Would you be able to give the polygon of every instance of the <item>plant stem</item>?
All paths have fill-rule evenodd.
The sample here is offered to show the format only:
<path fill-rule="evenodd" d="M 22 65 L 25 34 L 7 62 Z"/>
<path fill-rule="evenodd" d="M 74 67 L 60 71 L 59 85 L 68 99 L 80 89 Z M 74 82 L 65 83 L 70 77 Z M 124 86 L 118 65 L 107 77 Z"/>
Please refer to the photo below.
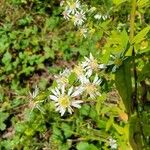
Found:
<path fill-rule="evenodd" d="M 138 121 L 137 123 L 139 126 L 140 127 L 136 129 L 136 124 L 135 127 L 134 131 L 130 136 L 130 142 L 132 146 L 133 149 L 135 150 L 142 149 L 143 142 L 142 141 L 142 136 L 144 140 L 143 128 L 141 123 L 140 114 L 138 108 L 138 80 L 137 82 L 138 78 L 135 59 L 136 54 L 135 51 L 132 41 L 134 37 L 134 33 L 135 29 L 134 30 L 135 21 L 136 5 L 136 0 L 132 0 L 131 8 L 130 21 L 130 42 L 132 51 L 132 55 L 133 61 L 132 60 L 133 68 L 134 84 L 134 89 L 132 97 L 133 112 L 132 112 L 134 115 L 134 110 L 136 110 L 137 118 L 138 118 L 137 121 Z M 138 134 L 135 138 L 135 136 L 138 132 Z"/>
<path fill-rule="evenodd" d="M 130 42 L 131 44 L 134 36 L 134 28 L 135 20 L 136 6 L 136 0 L 132 0 L 131 8 L 132 6 L 130 17 Z"/>

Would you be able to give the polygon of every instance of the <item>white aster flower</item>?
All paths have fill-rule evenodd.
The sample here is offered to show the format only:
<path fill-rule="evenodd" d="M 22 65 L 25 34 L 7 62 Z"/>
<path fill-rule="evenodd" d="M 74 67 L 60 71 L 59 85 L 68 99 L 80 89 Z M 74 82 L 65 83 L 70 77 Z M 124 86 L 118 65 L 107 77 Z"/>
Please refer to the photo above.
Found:
<path fill-rule="evenodd" d="M 80 33 L 83 37 L 84 36 L 85 39 L 87 36 L 87 34 L 88 30 L 86 28 L 82 28 L 80 29 Z"/>
<path fill-rule="evenodd" d="M 84 70 L 81 64 L 77 64 L 79 65 L 75 65 L 75 66 L 72 71 L 72 72 L 76 74 L 78 79 L 81 80 L 83 80 L 85 78 L 84 71 Z"/>
<path fill-rule="evenodd" d="M 75 27 L 77 24 L 78 26 L 83 24 L 86 19 L 85 15 L 85 11 L 84 13 L 82 9 L 79 13 L 79 11 L 76 12 L 75 17 L 74 23 Z"/>
<path fill-rule="evenodd" d="M 89 78 L 92 74 L 94 72 L 92 71 L 97 71 L 99 65 L 97 61 L 93 56 L 90 52 L 90 57 L 89 58 L 85 57 L 84 56 L 85 60 L 86 61 L 82 62 L 82 67 L 87 71 L 86 74 Z"/>
<path fill-rule="evenodd" d="M 83 80 L 79 80 L 81 81 L 81 87 L 80 85 L 79 89 L 83 90 L 86 94 L 90 96 L 90 98 L 94 99 L 96 96 L 101 95 L 99 91 L 99 88 L 98 88 L 102 81 L 101 82 L 101 78 L 100 80 L 97 74 L 96 74 L 92 83 L 89 78 L 85 77 L 81 79 Z"/>
<path fill-rule="evenodd" d="M 69 20 L 71 16 L 70 17 L 70 13 L 67 8 L 66 6 L 66 8 L 63 12 L 62 14 L 64 19 Z"/>
<path fill-rule="evenodd" d="M 33 93 L 29 92 L 30 101 L 29 99 L 29 105 L 28 105 L 30 109 L 31 107 L 31 111 L 33 111 L 33 109 L 37 108 L 38 109 L 42 112 L 44 113 L 43 109 L 40 107 L 39 103 L 41 103 L 45 100 L 36 100 L 36 98 L 39 94 L 39 90 L 37 86 L 36 86 L 34 91 L 32 92 Z"/>
<path fill-rule="evenodd" d="M 100 20 L 102 18 L 101 14 L 97 14 L 95 16 L 94 14 L 94 18 L 97 20 Z"/>
<path fill-rule="evenodd" d="M 54 101 L 55 101 L 56 111 L 57 111 L 62 114 L 60 115 L 63 116 L 67 110 L 71 115 L 73 111 L 74 111 L 72 107 L 80 108 L 81 107 L 80 104 L 84 101 L 78 100 L 76 100 L 76 97 L 79 96 L 82 91 L 80 91 L 80 89 L 75 90 L 75 88 L 71 87 L 70 89 L 66 90 L 64 85 L 63 87 L 62 85 L 61 89 L 56 87 L 56 88 L 51 90 L 51 91 L 53 94 L 54 95 L 50 95 L 50 99 Z"/>
<path fill-rule="evenodd" d="M 81 5 L 80 7 L 80 1 L 78 0 L 75 1 L 77 2 L 67 2 L 68 6 L 68 9 L 69 13 L 70 13 L 74 15 L 79 8 L 80 10 Z"/>
<path fill-rule="evenodd" d="M 69 81 L 68 78 L 70 76 L 71 72 L 70 70 L 66 68 L 62 73 L 61 71 L 59 75 L 55 75 L 54 77 L 56 78 L 56 83 L 57 81 L 58 86 L 67 85 Z"/>
<path fill-rule="evenodd" d="M 37 85 L 32 93 L 30 91 L 29 94 L 31 99 L 34 99 L 39 93 L 39 87 L 38 89 Z"/>
<path fill-rule="evenodd" d="M 102 15 L 102 19 L 104 20 L 108 19 L 109 16 L 107 15 Z"/>
<path fill-rule="evenodd" d="M 117 149 L 117 145 L 116 140 L 115 140 L 111 138 L 109 140 L 109 147 L 110 145 L 111 149 L 115 150 L 113 149 Z"/>
<path fill-rule="evenodd" d="M 88 11 L 92 13 L 95 11 L 96 11 L 96 7 L 91 7 L 91 8 L 86 11 Z"/>
<path fill-rule="evenodd" d="M 60 2 L 60 6 L 63 6 L 65 2 L 66 1 L 62 0 Z"/>
<path fill-rule="evenodd" d="M 85 57 L 84 56 L 85 60 L 86 61 L 82 62 L 82 66 L 86 71 L 86 76 L 90 77 L 92 75 L 93 71 L 97 71 L 99 69 L 103 69 L 107 67 L 103 64 L 98 64 L 97 58 L 96 60 L 90 52 L 90 57 L 89 58 Z"/>

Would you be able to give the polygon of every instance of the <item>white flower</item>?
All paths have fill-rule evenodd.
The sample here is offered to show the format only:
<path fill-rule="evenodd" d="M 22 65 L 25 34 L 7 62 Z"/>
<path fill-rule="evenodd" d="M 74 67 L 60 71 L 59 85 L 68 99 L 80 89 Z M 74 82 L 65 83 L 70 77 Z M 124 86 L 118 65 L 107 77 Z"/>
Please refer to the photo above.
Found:
<path fill-rule="evenodd" d="M 36 86 L 33 92 L 31 93 L 30 91 L 29 94 L 31 99 L 33 99 L 39 94 L 39 90 L 37 86 Z"/>
<path fill-rule="evenodd" d="M 92 13 L 95 11 L 96 11 L 96 7 L 92 7 L 88 10 L 86 10 Z"/>
<path fill-rule="evenodd" d="M 81 80 L 83 79 L 85 75 L 84 74 L 84 70 L 82 66 L 80 65 L 82 64 L 77 64 L 79 65 L 75 65 L 75 66 L 72 71 L 72 72 L 76 74 L 78 79 Z"/>
<path fill-rule="evenodd" d="M 60 6 L 63 6 L 65 2 L 66 1 L 62 0 L 60 2 Z"/>
<path fill-rule="evenodd" d="M 117 145 L 116 140 L 115 140 L 111 138 L 109 140 L 109 145 L 111 148 L 112 149 L 117 149 Z"/>
<path fill-rule="evenodd" d="M 80 34 L 86 38 L 87 37 L 87 33 L 89 31 L 85 28 L 81 28 L 80 30 Z"/>
<path fill-rule="evenodd" d="M 73 111 L 74 111 L 72 107 L 80 108 L 81 107 L 80 104 L 84 101 L 74 99 L 81 94 L 80 93 L 83 91 L 80 91 L 80 89 L 75 90 L 72 86 L 69 90 L 68 88 L 68 92 L 65 88 L 65 86 L 62 86 L 61 89 L 59 88 L 52 89 L 51 91 L 53 94 L 54 95 L 50 95 L 50 99 L 54 101 L 55 101 L 56 111 L 57 111 L 62 114 L 60 115 L 63 116 L 67 110 L 71 115 Z"/>
<path fill-rule="evenodd" d="M 82 67 L 87 71 L 86 74 L 89 78 L 92 74 L 94 72 L 92 71 L 97 71 L 98 67 L 98 63 L 96 59 L 93 57 L 91 53 L 90 52 L 90 57 L 89 58 L 85 57 L 84 56 L 85 60 L 86 61 L 82 62 Z"/>
<path fill-rule="evenodd" d="M 56 83 L 57 81 L 58 86 L 67 85 L 69 81 L 68 78 L 70 76 L 71 72 L 70 70 L 66 68 L 62 73 L 61 71 L 59 75 L 55 75 L 54 77 L 56 78 Z"/>
<path fill-rule="evenodd" d="M 103 15 L 102 18 L 104 20 L 106 20 L 108 17 L 108 15 Z"/>
<path fill-rule="evenodd" d="M 89 58 L 85 57 L 84 56 L 85 60 L 86 61 L 82 62 L 82 66 L 86 71 L 86 76 L 90 77 L 92 75 L 93 71 L 97 71 L 99 69 L 103 69 L 106 67 L 104 66 L 106 65 L 102 64 L 99 65 L 97 60 L 93 57 L 91 53 L 90 52 L 90 57 Z"/>
<path fill-rule="evenodd" d="M 100 14 L 96 14 L 95 16 L 94 14 L 94 18 L 97 20 L 100 20 L 102 16 Z"/>
<path fill-rule="evenodd" d="M 37 86 L 36 86 L 34 91 L 32 92 L 33 93 L 29 92 L 30 99 L 28 107 L 29 105 L 29 109 L 30 107 L 32 112 L 33 110 L 33 109 L 37 108 L 38 109 L 42 112 L 44 113 L 43 109 L 40 107 L 39 103 L 43 102 L 45 100 L 38 100 L 34 99 L 38 96 L 39 92 L 39 90 Z"/>
<path fill-rule="evenodd" d="M 77 25 L 82 25 L 86 19 L 85 15 L 85 11 L 84 13 L 82 9 L 79 13 L 79 11 L 76 12 L 75 17 L 74 23 L 75 27 Z"/>
<path fill-rule="evenodd" d="M 63 13 L 63 18 L 67 20 L 71 19 L 69 18 L 71 17 L 69 12 L 67 8 L 63 11 L 62 15 Z"/>
<path fill-rule="evenodd" d="M 69 13 L 73 14 L 73 16 L 76 12 L 78 8 L 79 10 L 81 6 L 80 7 L 80 3 L 79 0 L 76 0 L 76 2 L 67 2 L 68 6 L 68 9 Z"/>
<path fill-rule="evenodd" d="M 96 96 L 100 95 L 99 88 L 98 88 L 102 81 L 101 82 L 101 78 L 100 80 L 97 74 L 96 74 L 92 83 L 89 78 L 85 77 L 81 79 L 83 80 L 79 80 L 81 81 L 81 87 L 80 85 L 79 89 L 85 91 L 86 94 L 90 96 L 90 98 L 94 99 Z"/>

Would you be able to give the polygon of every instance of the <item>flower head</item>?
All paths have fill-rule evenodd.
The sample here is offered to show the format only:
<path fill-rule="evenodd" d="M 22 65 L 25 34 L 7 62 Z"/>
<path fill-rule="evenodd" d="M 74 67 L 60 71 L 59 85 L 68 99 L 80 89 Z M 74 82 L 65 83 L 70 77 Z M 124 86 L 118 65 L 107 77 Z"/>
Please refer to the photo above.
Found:
<path fill-rule="evenodd" d="M 95 16 L 94 14 L 94 18 L 97 20 L 100 20 L 102 18 L 101 14 L 97 14 Z"/>
<path fill-rule="evenodd" d="M 115 140 L 111 138 L 109 140 L 109 147 L 110 145 L 111 149 L 115 150 L 113 149 L 117 149 L 117 145 L 116 140 Z"/>
<path fill-rule="evenodd" d="M 56 83 L 57 81 L 58 86 L 67 85 L 69 81 L 68 78 L 69 77 L 71 73 L 69 69 L 65 69 L 62 73 L 61 71 L 59 75 L 55 75 L 54 77 L 56 78 Z"/>
<path fill-rule="evenodd" d="M 82 77 L 83 79 L 85 75 L 84 74 L 84 70 L 81 64 L 77 64 L 79 65 L 75 65 L 75 66 L 72 71 L 72 72 L 76 74 L 78 79 L 81 80 L 82 80 Z"/>
<path fill-rule="evenodd" d="M 96 60 L 90 52 L 90 57 L 89 58 L 85 57 L 84 56 L 85 60 L 86 61 L 82 62 L 82 66 L 86 71 L 86 76 L 89 77 L 91 76 L 94 71 L 96 71 L 97 73 L 98 69 L 105 69 L 106 67 L 106 65 L 104 64 L 99 64 L 97 60 L 97 58 Z"/>
<path fill-rule="evenodd" d="M 81 91 L 78 89 L 76 90 L 72 87 L 67 90 L 66 91 L 65 86 L 62 86 L 61 89 L 59 87 L 51 90 L 51 91 L 53 94 L 54 95 L 50 95 L 50 99 L 54 101 L 55 101 L 56 111 L 57 111 L 62 114 L 60 115 L 63 116 L 67 110 L 71 115 L 73 111 L 74 111 L 72 107 L 80 108 L 81 107 L 80 104 L 84 101 L 78 100 L 76 100 L 76 97 L 79 96 L 82 91 Z"/>
<path fill-rule="evenodd" d="M 86 61 L 82 62 L 82 67 L 87 71 L 86 74 L 89 78 L 92 74 L 94 72 L 92 71 L 97 71 L 97 70 L 99 66 L 98 61 L 93 57 L 91 53 L 90 52 L 90 57 L 89 58 L 85 57 L 84 56 L 85 60 Z"/>
<path fill-rule="evenodd" d="M 60 6 L 63 6 L 65 2 L 66 1 L 62 0 L 60 2 Z"/>
<path fill-rule="evenodd" d="M 79 31 L 81 36 L 82 35 L 85 39 L 87 36 L 87 32 L 89 31 L 85 28 L 81 28 Z"/>
<path fill-rule="evenodd" d="M 97 74 L 96 74 L 92 83 L 91 80 L 89 78 L 85 77 L 81 80 L 80 79 L 81 83 L 80 90 L 81 88 L 84 92 L 85 91 L 86 94 L 90 96 L 90 98 L 94 99 L 96 96 L 100 95 L 99 88 L 98 88 L 102 81 L 101 82 L 101 78 L 100 80 Z"/>
<path fill-rule="evenodd" d="M 75 15 L 74 25 L 76 26 L 77 25 L 78 26 L 83 24 L 86 19 L 85 15 L 85 11 L 84 13 L 82 9 L 80 12 L 78 10 Z"/>
<path fill-rule="evenodd" d="M 76 2 L 67 2 L 68 6 L 68 9 L 69 13 L 73 14 L 74 15 L 79 8 L 80 10 L 81 5 L 80 7 L 80 4 L 79 0 L 76 0 Z"/>
<path fill-rule="evenodd" d="M 41 103 L 45 100 L 36 100 L 36 98 L 39 94 L 39 90 L 37 86 L 36 86 L 34 91 L 32 92 L 33 93 L 29 92 L 30 99 L 28 107 L 29 105 L 29 109 L 30 107 L 32 112 L 33 110 L 33 109 L 37 108 L 38 109 L 42 112 L 44 113 L 43 109 L 40 107 L 40 103 Z"/>
<path fill-rule="evenodd" d="M 64 19 L 69 20 L 70 18 L 71 17 L 69 12 L 67 8 L 63 11 L 63 13 L 62 14 Z"/>

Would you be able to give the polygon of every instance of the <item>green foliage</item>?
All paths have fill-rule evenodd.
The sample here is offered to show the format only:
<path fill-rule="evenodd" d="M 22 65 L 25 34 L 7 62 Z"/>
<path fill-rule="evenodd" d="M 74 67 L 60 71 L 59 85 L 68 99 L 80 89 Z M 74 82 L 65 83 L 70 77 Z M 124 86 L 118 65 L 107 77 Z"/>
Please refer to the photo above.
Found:
<path fill-rule="evenodd" d="M 136 17 L 135 15 L 134 28 L 135 35 L 132 40 L 129 37 L 131 30 L 131 25 L 129 25 L 131 6 L 131 1 L 127 0 L 113 0 L 101 1 L 97 0 L 91 1 L 80 1 L 81 5 L 83 5 L 83 9 L 87 9 L 86 23 L 78 27 L 73 25 L 74 18 L 65 21 L 62 14 L 64 6 L 60 7 L 60 0 L 53 1 L 41 0 L 2 0 L 0 4 L 0 86 L 0 149 L 5 150 L 14 149 L 18 150 L 22 149 L 29 150 L 43 149 L 62 150 L 76 149 L 78 150 L 119 149 L 123 150 L 138 149 L 138 148 L 148 150 L 150 145 L 149 141 L 150 137 L 150 114 L 149 110 L 150 106 L 150 67 L 149 12 L 150 2 L 147 0 L 137 0 Z M 70 69 L 82 61 L 84 56 L 88 57 L 91 52 L 98 62 L 106 66 L 102 69 L 95 71 L 102 80 L 99 88 L 100 93 L 96 98 L 92 99 L 85 94 L 80 97 L 84 102 L 79 109 L 74 109 L 73 114 L 66 114 L 62 118 L 55 109 L 55 104 L 51 101 L 49 97 L 51 89 L 58 86 L 54 76 L 61 70 L 66 67 Z M 67 78 L 69 85 L 79 87 L 78 75 L 73 72 Z M 85 39 L 81 33 L 81 28 L 88 28 L 88 33 Z M 113 148 L 114 143 L 110 143 L 110 139 L 116 139 L 117 148 Z M 36 85 L 39 87 L 39 93 L 36 95 L 33 90 Z M 97 14 L 101 14 L 101 19 L 97 20 L 93 17 Z M 133 95 L 137 89 L 136 102 L 133 101 Z M 108 15 L 108 19 L 102 19 L 103 15 Z M 134 70 L 137 74 L 137 79 L 135 79 Z M 133 46 L 135 51 L 135 55 L 133 55 Z M 136 68 L 132 65 L 135 63 Z M 89 79 L 93 80 L 94 76 Z M 135 89 L 135 81 L 137 86 Z M 72 2 L 72 0 L 66 0 Z"/>
<path fill-rule="evenodd" d="M 130 114 L 131 114 L 132 104 L 132 100 L 131 98 L 133 90 L 132 92 L 131 74 L 131 60 L 126 60 L 118 70 L 116 71 L 115 76 L 115 81 L 116 87 L 120 95 L 121 96 L 126 108 L 127 113 Z"/>
<path fill-rule="evenodd" d="M 0 130 L 2 131 L 6 129 L 6 124 L 3 122 L 8 118 L 9 114 L 8 113 L 0 112 Z"/>

